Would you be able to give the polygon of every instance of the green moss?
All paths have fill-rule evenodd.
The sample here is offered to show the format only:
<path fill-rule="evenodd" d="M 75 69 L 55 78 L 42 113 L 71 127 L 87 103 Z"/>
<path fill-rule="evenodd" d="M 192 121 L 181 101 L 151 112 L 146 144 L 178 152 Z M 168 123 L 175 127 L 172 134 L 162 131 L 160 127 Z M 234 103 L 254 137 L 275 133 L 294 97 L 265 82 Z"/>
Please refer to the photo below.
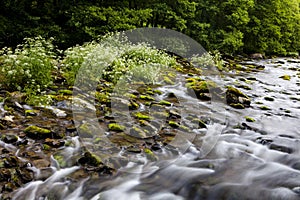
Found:
<path fill-rule="evenodd" d="M 145 147 L 144 152 L 149 155 L 154 155 L 152 151 L 150 149 L 146 148 Z"/>
<path fill-rule="evenodd" d="M 137 96 L 133 94 L 129 93 L 127 93 L 126 96 L 131 99 L 137 99 Z"/>
<path fill-rule="evenodd" d="M 265 106 L 261 106 L 260 109 L 263 110 L 271 110 L 269 107 Z"/>
<path fill-rule="evenodd" d="M 237 109 L 244 109 L 245 107 L 243 104 L 239 103 L 231 103 L 230 106 Z"/>
<path fill-rule="evenodd" d="M 262 105 L 264 103 L 262 102 L 254 102 L 257 104 Z"/>
<path fill-rule="evenodd" d="M 71 95 L 74 93 L 70 90 L 64 89 L 58 91 L 59 94 Z"/>
<path fill-rule="evenodd" d="M 248 98 L 249 98 L 249 97 L 236 88 L 232 87 L 233 86 L 228 86 L 227 88 L 227 92 L 226 93 L 234 94 L 234 95 L 243 97 Z"/>
<path fill-rule="evenodd" d="M 165 112 L 154 112 L 151 114 L 155 117 L 160 118 L 165 118 L 169 117 L 169 113 Z"/>
<path fill-rule="evenodd" d="M 164 82 L 168 84 L 174 85 L 174 83 L 169 77 L 165 76 L 164 78 Z"/>
<path fill-rule="evenodd" d="M 281 78 L 284 80 L 288 80 L 288 82 L 291 78 L 291 76 L 289 75 L 285 75 L 278 77 Z"/>
<path fill-rule="evenodd" d="M 146 136 L 144 131 L 139 128 L 135 126 L 132 128 L 131 127 L 130 134 L 130 135 L 138 138 L 145 138 Z"/>
<path fill-rule="evenodd" d="M 140 99 L 148 101 L 153 101 L 156 100 L 152 97 L 148 95 L 140 95 Z"/>
<path fill-rule="evenodd" d="M 102 92 L 100 92 L 96 91 L 95 94 L 95 98 L 101 103 L 106 103 L 110 102 L 110 98 L 109 97 L 106 93 Z"/>
<path fill-rule="evenodd" d="M 102 162 L 102 161 L 100 157 L 96 155 L 89 152 L 86 152 L 84 155 L 84 157 L 88 159 L 88 164 L 94 166 L 98 166 L 103 163 Z"/>
<path fill-rule="evenodd" d="M 255 119 L 248 116 L 245 116 L 246 121 L 249 122 L 255 122 L 256 120 Z"/>
<path fill-rule="evenodd" d="M 114 131 L 121 132 L 125 130 L 125 127 L 116 123 L 112 123 L 108 125 L 108 127 L 110 131 Z"/>
<path fill-rule="evenodd" d="M 39 111 L 37 110 L 25 110 L 25 116 L 36 116 L 37 115 Z"/>
<path fill-rule="evenodd" d="M 146 155 L 147 159 L 148 159 L 152 161 L 156 161 L 157 159 L 157 157 L 155 155 L 150 149 L 146 148 L 145 147 L 144 152 Z"/>
<path fill-rule="evenodd" d="M 133 101 L 130 101 L 129 108 L 130 110 L 134 110 L 139 108 L 139 104 Z"/>
<path fill-rule="evenodd" d="M 43 144 L 43 149 L 47 151 L 51 150 L 51 147 L 49 145 L 45 144 Z"/>
<path fill-rule="evenodd" d="M 189 132 L 190 130 L 187 126 L 181 125 L 180 124 L 179 129 L 186 132 Z"/>
<path fill-rule="evenodd" d="M 79 132 L 81 137 L 87 138 L 91 138 L 93 137 L 93 133 L 90 126 L 92 126 L 88 123 L 83 123 L 85 124 L 80 125 L 78 129 Z"/>
<path fill-rule="evenodd" d="M 59 163 L 60 167 L 65 167 L 66 165 L 66 161 L 62 155 L 57 154 L 53 156 L 55 160 Z"/>
<path fill-rule="evenodd" d="M 135 113 L 134 116 L 139 119 L 144 120 L 149 120 L 152 118 L 148 115 L 143 114 L 139 112 L 137 113 Z"/>
<path fill-rule="evenodd" d="M 24 132 L 26 133 L 41 134 L 50 134 L 51 132 L 50 130 L 43 128 L 37 127 L 39 126 L 32 125 L 30 126 L 29 126 L 26 128 L 25 128 Z"/>
<path fill-rule="evenodd" d="M 170 102 L 165 100 L 161 100 L 159 103 L 160 105 L 171 106 L 173 104 L 171 103 Z"/>
<path fill-rule="evenodd" d="M 173 121 L 169 121 L 169 125 L 174 128 L 178 128 L 180 126 L 177 122 Z"/>
<path fill-rule="evenodd" d="M 154 90 L 153 92 L 156 94 L 161 95 L 163 93 L 159 90 Z"/>

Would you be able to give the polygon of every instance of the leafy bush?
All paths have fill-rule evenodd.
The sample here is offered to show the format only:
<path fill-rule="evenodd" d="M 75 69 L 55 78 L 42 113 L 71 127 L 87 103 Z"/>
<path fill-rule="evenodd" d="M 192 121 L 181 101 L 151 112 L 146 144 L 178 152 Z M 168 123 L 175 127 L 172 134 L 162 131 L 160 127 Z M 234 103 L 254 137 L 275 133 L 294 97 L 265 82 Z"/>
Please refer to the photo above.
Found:
<path fill-rule="evenodd" d="M 224 64 L 222 59 L 221 56 L 220 52 L 216 50 L 216 51 L 206 53 L 202 54 L 204 55 L 198 56 L 199 55 L 192 57 L 191 61 L 195 66 L 203 68 L 211 68 L 215 67 L 219 70 L 221 71 L 223 68 L 223 64 Z"/>
<path fill-rule="evenodd" d="M 4 48 L 0 50 L 0 63 L 1 67 L 0 76 L 2 80 L 0 86 L 9 90 L 14 91 L 14 90 L 25 91 L 29 89 L 34 90 L 39 92 L 50 84 L 52 83 L 51 73 L 54 68 L 54 57 L 55 59 L 54 47 L 52 43 L 52 39 L 46 40 L 41 37 L 36 37 L 34 38 L 25 38 L 24 44 L 18 46 L 14 51 L 9 48 Z"/>
<path fill-rule="evenodd" d="M 113 35 L 106 35 L 98 42 L 93 42 L 67 49 L 65 52 L 65 57 L 62 62 L 63 66 L 64 75 L 70 85 L 74 84 L 75 79 L 80 67 L 89 73 L 84 74 L 92 79 L 98 79 L 97 74 L 102 74 L 102 78 L 115 83 L 123 76 L 130 81 L 138 81 L 153 82 L 156 77 L 158 72 L 164 68 L 167 68 L 176 64 L 176 60 L 167 54 L 151 47 L 145 43 L 131 44 L 126 37 L 119 34 Z"/>

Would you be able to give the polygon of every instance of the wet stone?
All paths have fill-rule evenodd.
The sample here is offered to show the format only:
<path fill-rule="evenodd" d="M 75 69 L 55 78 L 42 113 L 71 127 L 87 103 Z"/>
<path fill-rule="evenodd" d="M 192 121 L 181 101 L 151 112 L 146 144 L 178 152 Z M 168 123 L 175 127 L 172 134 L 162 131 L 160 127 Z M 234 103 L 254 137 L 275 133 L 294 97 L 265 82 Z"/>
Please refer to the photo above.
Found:
<path fill-rule="evenodd" d="M 12 134 L 5 134 L 7 135 L 3 135 L 1 139 L 4 141 L 4 142 L 9 144 L 14 143 L 18 141 L 18 137 L 16 135 Z"/>
<path fill-rule="evenodd" d="M 292 148 L 276 144 L 272 143 L 271 143 L 269 147 L 271 149 L 279 151 L 286 153 L 293 153 L 294 150 Z"/>

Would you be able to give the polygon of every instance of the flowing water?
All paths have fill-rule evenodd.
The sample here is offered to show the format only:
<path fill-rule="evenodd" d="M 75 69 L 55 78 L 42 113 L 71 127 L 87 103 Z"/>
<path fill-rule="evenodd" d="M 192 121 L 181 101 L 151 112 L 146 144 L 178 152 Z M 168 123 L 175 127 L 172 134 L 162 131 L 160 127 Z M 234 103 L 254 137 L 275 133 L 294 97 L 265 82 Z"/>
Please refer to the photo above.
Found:
<path fill-rule="evenodd" d="M 206 135 L 210 136 L 203 140 L 199 139 L 205 137 L 201 132 L 196 132 L 196 136 L 185 151 L 180 151 L 164 149 L 162 154 L 170 154 L 174 155 L 155 161 L 146 160 L 143 164 L 128 163 L 119 169 L 115 175 L 110 176 L 82 178 L 78 176 L 70 176 L 78 171 L 80 167 L 74 166 L 60 168 L 55 159 L 52 159 L 50 168 L 52 175 L 44 180 L 40 177 L 44 173 L 38 169 L 31 167 L 35 174 L 36 179 L 15 192 L 13 199 L 18 200 L 28 199 L 47 200 L 61 199 L 66 200 L 84 200 L 88 199 L 97 200 L 111 199 L 126 200 L 181 200 L 186 199 L 190 200 L 203 199 L 283 199 L 287 200 L 300 199 L 300 77 L 300 60 L 278 59 L 242 63 L 246 65 L 252 64 L 265 66 L 264 70 L 236 73 L 230 72 L 223 75 L 221 79 L 211 78 L 220 85 L 234 85 L 239 88 L 252 99 L 250 108 L 242 109 L 234 109 L 221 102 L 212 104 L 213 103 L 198 101 L 197 106 L 204 110 L 208 110 L 211 116 L 219 119 L 207 126 Z M 62 150 L 71 157 L 80 151 L 79 137 L 72 137 L 73 142 L 77 145 L 68 147 Z M 192 101 L 188 95 L 180 90 L 174 93 L 182 98 L 181 104 Z M 288 75 L 292 78 L 286 81 L 278 77 Z M 254 122 L 245 121 L 246 116 L 253 118 Z M 170 92 L 172 88 L 160 88 Z M 6 143 L 0 143 L 4 147 Z"/>

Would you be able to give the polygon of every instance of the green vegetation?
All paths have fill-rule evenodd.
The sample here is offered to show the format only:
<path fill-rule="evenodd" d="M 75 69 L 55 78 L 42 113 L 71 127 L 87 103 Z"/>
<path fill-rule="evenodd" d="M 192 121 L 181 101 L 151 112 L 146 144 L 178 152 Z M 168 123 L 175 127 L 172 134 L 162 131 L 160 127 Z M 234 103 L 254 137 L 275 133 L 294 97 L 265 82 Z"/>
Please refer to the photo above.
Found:
<path fill-rule="evenodd" d="M 255 122 L 256 120 L 254 118 L 247 116 L 245 116 L 246 121 L 249 122 Z"/>
<path fill-rule="evenodd" d="M 121 132 L 125 130 L 125 127 L 116 123 L 112 123 L 108 125 L 109 130 L 114 131 Z"/>
<path fill-rule="evenodd" d="M 86 1 L 80 0 L 75 2 L 70 0 L 58 1 L 51 0 L 47 1 L 36 1 L 28 0 L 18 1 L 2 0 L 0 4 L 1 10 L 0 19 L 0 47 L 9 46 L 15 46 L 21 42 L 23 38 L 40 35 L 46 38 L 55 37 L 56 43 L 62 49 L 96 39 L 101 35 L 111 32 L 120 31 L 143 27 L 160 27 L 172 29 L 186 34 L 196 40 L 208 50 L 218 49 L 224 53 L 250 53 L 257 52 L 269 54 L 275 54 L 294 55 L 299 50 L 300 44 L 299 38 L 300 28 L 299 0 L 268 0 L 264 1 L 244 0 L 226 0 L 222 1 L 214 0 L 207 1 L 195 0 L 186 0 L 164 1 L 153 0 L 149 1 L 144 0 L 138 1 L 127 0 L 123 1 Z"/>

